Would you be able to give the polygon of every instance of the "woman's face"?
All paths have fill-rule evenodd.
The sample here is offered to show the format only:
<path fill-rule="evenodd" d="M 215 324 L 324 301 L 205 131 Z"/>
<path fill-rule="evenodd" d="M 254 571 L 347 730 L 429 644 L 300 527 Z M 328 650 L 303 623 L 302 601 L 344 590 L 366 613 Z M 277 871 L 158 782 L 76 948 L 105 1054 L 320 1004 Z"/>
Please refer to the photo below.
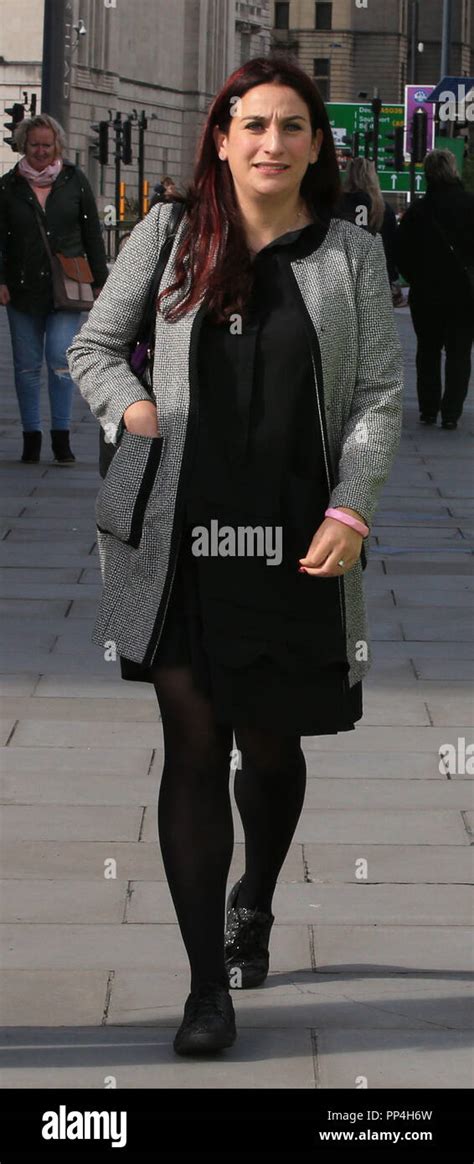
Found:
<path fill-rule="evenodd" d="M 262 84 L 251 89 L 241 98 L 231 99 L 231 118 L 227 135 L 216 127 L 214 137 L 219 158 L 228 162 L 237 193 L 246 199 L 260 196 L 273 199 L 277 202 L 285 201 L 293 193 L 296 197 L 309 163 L 316 162 L 324 135 L 319 128 L 313 137 L 308 106 L 293 88 L 276 84 Z"/>
<path fill-rule="evenodd" d="M 35 170 L 40 171 L 54 161 L 56 156 L 56 151 L 55 136 L 52 129 L 45 126 L 40 126 L 30 130 L 27 137 L 25 147 L 25 156 L 27 161 Z"/>

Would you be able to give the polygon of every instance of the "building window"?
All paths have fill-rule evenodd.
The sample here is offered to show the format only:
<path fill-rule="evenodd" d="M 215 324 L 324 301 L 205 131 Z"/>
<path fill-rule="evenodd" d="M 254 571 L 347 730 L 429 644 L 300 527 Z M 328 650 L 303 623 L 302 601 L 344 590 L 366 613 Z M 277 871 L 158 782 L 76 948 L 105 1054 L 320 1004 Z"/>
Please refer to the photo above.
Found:
<path fill-rule="evenodd" d="M 328 101 L 330 94 L 330 58 L 317 58 L 313 60 L 313 75 L 319 90 L 324 101 Z"/>
<path fill-rule="evenodd" d="M 316 2 L 315 7 L 315 30 L 332 30 L 332 3 L 320 2 Z"/>
<path fill-rule="evenodd" d="M 289 2 L 277 2 L 275 5 L 275 28 L 287 30 L 289 29 Z"/>

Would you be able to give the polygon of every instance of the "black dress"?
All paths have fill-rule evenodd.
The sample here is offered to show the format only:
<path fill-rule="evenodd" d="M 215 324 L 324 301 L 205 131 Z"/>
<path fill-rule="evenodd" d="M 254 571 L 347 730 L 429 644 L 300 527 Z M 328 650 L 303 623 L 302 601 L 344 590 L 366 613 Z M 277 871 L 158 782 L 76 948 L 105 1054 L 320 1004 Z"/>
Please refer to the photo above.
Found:
<path fill-rule="evenodd" d="M 284 255 L 307 253 L 320 241 L 321 226 L 315 223 L 280 237 L 259 251 L 254 261 L 254 288 L 246 322 L 235 319 L 219 326 L 206 315 L 202 323 L 198 351 L 199 421 L 196 451 L 187 493 L 186 516 L 171 595 L 152 669 L 120 657 L 122 678 L 151 681 L 154 667 L 190 662 L 196 686 L 211 698 L 216 721 L 238 726 L 261 726 L 298 734 L 331 734 L 352 729 L 362 714 L 362 683 L 349 688 L 341 590 L 338 578 L 316 578 L 298 572 L 298 559 L 306 554 L 329 501 L 308 333 L 292 289 Z"/>

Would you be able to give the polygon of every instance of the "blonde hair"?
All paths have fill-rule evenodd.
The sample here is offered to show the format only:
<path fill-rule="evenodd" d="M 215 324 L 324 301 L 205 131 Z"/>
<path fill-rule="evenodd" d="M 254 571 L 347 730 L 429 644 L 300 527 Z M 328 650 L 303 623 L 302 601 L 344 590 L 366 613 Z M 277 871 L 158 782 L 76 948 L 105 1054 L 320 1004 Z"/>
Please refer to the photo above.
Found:
<path fill-rule="evenodd" d="M 357 157 L 350 160 L 346 172 L 346 180 L 344 184 L 344 192 L 361 190 L 369 194 L 371 201 L 368 224 L 370 229 L 375 233 L 379 232 L 383 222 L 385 211 L 385 207 L 376 170 L 373 162 L 365 158 Z"/>
<path fill-rule="evenodd" d="M 46 128 L 51 130 L 54 134 L 55 146 L 55 157 L 62 157 L 66 144 L 66 137 L 62 126 L 51 116 L 45 113 L 41 113 L 32 118 L 22 120 L 18 125 L 14 133 L 14 140 L 20 153 L 24 154 L 26 151 L 27 139 L 30 132 L 38 128 Z"/>

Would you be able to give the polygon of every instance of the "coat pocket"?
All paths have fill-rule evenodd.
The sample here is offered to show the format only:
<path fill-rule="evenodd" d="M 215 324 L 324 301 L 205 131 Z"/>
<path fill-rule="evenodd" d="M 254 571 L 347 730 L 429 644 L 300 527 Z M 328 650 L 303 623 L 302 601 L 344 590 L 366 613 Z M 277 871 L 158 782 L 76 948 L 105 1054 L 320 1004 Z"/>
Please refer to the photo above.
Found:
<path fill-rule="evenodd" d="M 159 465 L 163 446 L 163 436 L 151 437 L 129 433 L 126 429 L 97 496 L 95 510 L 97 528 L 102 532 L 111 534 L 119 540 L 135 548 L 139 546 L 143 530 L 144 517 Z"/>

